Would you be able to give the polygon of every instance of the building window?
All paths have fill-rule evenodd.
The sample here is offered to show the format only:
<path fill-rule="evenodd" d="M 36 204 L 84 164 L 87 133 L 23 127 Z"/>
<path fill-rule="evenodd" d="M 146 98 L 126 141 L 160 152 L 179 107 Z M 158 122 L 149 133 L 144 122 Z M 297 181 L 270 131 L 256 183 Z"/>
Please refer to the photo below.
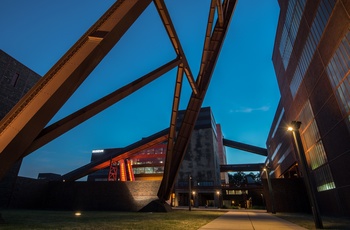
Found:
<path fill-rule="evenodd" d="M 303 108 L 300 114 L 298 119 L 302 122 L 303 126 L 302 127 L 301 134 L 303 141 L 303 145 L 305 152 L 306 158 L 311 169 L 314 173 L 318 192 L 336 188 L 335 186 L 329 166 L 327 163 L 327 158 L 319 132 L 317 125 L 309 100 Z"/>
<path fill-rule="evenodd" d="M 312 23 L 309 34 L 307 38 L 301 55 L 293 77 L 290 86 L 290 90 L 293 97 L 294 98 L 297 92 L 311 62 L 313 56 L 320 41 L 325 27 L 328 21 L 330 15 L 335 4 L 335 0 L 322 0 L 319 5 L 317 11 L 316 15 Z"/>
<path fill-rule="evenodd" d="M 322 167 L 321 167 L 314 171 L 316 175 L 315 177 L 316 179 L 316 184 L 318 192 L 334 189 L 336 188 L 335 184 L 333 180 L 332 174 L 330 170 L 329 165 L 328 164 Z"/>
<path fill-rule="evenodd" d="M 306 1 L 304 0 L 290 0 L 288 4 L 285 23 L 283 29 L 281 38 L 280 47 L 279 48 L 283 63 L 285 69 L 288 69 L 287 68 L 293 48 L 293 45 L 296 38 L 300 23 L 305 5 Z"/>
<path fill-rule="evenodd" d="M 279 116 L 278 120 L 276 124 L 273 132 L 271 138 L 274 138 L 275 135 L 282 119 L 284 114 L 284 108 L 283 108 Z"/>
<path fill-rule="evenodd" d="M 248 194 L 248 190 L 226 190 L 226 194 L 229 195 L 239 195 Z"/>
<path fill-rule="evenodd" d="M 337 99 L 342 111 L 342 113 L 350 119 L 350 60 L 350 31 L 344 37 L 341 42 L 326 68 L 328 77 L 331 83 L 336 95 Z"/>
<path fill-rule="evenodd" d="M 210 186 L 214 186 L 214 182 L 212 181 L 200 181 L 202 182 L 198 182 L 197 185 L 199 186 L 203 186 L 207 187 Z"/>
<path fill-rule="evenodd" d="M 273 161 L 279 151 L 280 147 L 281 149 L 282 143 L 279 143 L 275 150 L 274 151 L 274 152 L 271 157 L 272 162 Z"/>

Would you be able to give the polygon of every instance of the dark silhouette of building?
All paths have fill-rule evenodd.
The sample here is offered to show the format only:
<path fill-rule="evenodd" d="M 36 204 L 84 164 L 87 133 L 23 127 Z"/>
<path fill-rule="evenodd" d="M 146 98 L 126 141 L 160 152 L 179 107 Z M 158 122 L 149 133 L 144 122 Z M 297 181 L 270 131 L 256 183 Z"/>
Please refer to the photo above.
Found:
<path fill-rule="evenodd" d="M 292 121 L 301 121 L 300 132 L 310 174 L 312 184 L 316 191 L 315 195 L 322 214 L 341 215 L 350 215 L 350 173 L 349 169 L 350 161 L 350 53 L 350 35 L 349 31 L 350 21 L 350 1 L 342 0 L 293 0 L 287 1 L 279 0 L 280 12 L 273 53 L 273 61 L 281 96 L 280 100 L 267 141 L 268 155 L 266 163 L 271 169 L 270 178 L 294 178 L 303 177 L 299 167 L 300 162 L 294 148 L 292 135 L 286 130 Z"/>
<path fill-rule="evenodd" d="M 34 84 L 42 77 L 0 49 L 0 120 L 10 111 L 23 96 L 26 92 L 30 90 L 34 85 Z M 11 196 L 12 192 L 21 164 L 22 160 L 20 160 L 11 168 L 4 178 L 0 179 L 0 207 L 6 207 Z"/>

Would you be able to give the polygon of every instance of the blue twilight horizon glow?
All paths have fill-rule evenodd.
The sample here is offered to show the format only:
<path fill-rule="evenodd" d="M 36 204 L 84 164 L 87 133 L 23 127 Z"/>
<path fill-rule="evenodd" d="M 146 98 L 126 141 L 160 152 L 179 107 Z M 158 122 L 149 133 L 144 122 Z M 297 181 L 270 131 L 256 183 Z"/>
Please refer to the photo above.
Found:
<path fill-rule="evenodd" d="M 216 122 L 220 124 L 225 138 L 244 143 L 264 147 L 271 124 L 280 97 L 271 59 L 279 11 L 277 0 L 239 0 L 237 5 L 203 105 L 211 106 Z M 48 172 L 64 174 L 90 162 L 92 150 L 123 147 L 161 130 L 169 126 L 176 71 L 174 69 L 165 75 L 58 138 L 25 158 L 20 171 L 21 176 L 37 178 L 38 173 Z M 37 0 L 33 1 L 17 0 L 2 0 L 0 4 L 0 26 L 2 30 L 0 38 L 0 48 L 32 70 L 43 76 L 81 36 L 115 1 L 109 0 L 102 1 L 84 0 L 70 1 L 66 0 L 56 1 Z M 176 57 L 175 53 L 153 3 L 146 10 L 56 115 L 51 122 L 56 121 L 146 74 Z M 194 76 L 196 77 L 199 69 L 210 2 L 209 0 L 165 0 L 166 4 Z M 265 161 L 265 157 L 232 149 L 226 148 L 228 164 L 249 163 L 260 163 Z M 180 108 L 185 110 L 191 91 L 188 81 L 184 78 Z"/>

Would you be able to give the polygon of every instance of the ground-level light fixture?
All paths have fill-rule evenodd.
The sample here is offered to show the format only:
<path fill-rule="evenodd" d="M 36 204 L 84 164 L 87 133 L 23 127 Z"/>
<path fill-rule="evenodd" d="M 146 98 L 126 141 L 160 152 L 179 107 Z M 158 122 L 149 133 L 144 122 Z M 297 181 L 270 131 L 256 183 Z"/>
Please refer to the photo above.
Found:
<path fill-rule="evenodd" d="M 77 216 L 81 216 L 82 215 L 81 212 L 77 211 L 79 212 L 75 212 L 74 215 Z"/>

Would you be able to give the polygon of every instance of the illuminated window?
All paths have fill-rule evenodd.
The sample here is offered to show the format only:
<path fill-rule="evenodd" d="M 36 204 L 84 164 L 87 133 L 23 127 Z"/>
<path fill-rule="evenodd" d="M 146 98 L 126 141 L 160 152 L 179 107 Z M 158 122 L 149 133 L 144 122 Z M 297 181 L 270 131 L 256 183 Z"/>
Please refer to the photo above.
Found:
<path fill-rule="evenodd" d="M 318 192 L 320 192 L 333 189 L 336 188 L 330 169 L 328 164 L 324 166 L 319 168 L 320 169 L 315 170 L 315 174 L 318 175 L 314 178 L 316 178 L 316 184 Z"/>
<path fill-rule="evenodd" d="M 298 119 L 302 122 L 302 132 L 303 146 L 305 150 L 305 154 L 308 162 L 308 164 L 313 171 L 317 186 L 317 189 L 319 192 L 335 188 L 335 184 L 328 164 L 327 163 L 327 158 L 319 132 L 317 125 L 309 100 L 303 108 L 301 113 Z"/>
<path fill-rule="evenodd" d="M 248 190 L 226 190 L 226 194 L 229 195 L 237 195 L 248 194 Z"/>

